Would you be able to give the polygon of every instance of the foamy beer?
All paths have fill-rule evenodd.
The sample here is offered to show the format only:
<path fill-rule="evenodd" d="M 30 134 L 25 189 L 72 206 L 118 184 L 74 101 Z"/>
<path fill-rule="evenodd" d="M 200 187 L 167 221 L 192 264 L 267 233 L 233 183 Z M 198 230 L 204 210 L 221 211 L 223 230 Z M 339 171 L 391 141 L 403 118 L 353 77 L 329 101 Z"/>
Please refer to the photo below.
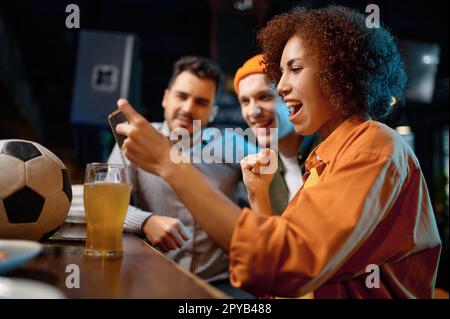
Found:
<path fill-rule="evenodd" d="M 84 190 L 84 205 L 86 213 L 87 229 L 87 238 L 85 248 L 85 254 L 90 256 L 107 257 L 122 256 L 122 228 L 126 214 L 130 199 L 131 188 L 130 179 L 130 171 L 128 166 L 118 164 L 92 163 L 87 165 L 85 177 Z"/>

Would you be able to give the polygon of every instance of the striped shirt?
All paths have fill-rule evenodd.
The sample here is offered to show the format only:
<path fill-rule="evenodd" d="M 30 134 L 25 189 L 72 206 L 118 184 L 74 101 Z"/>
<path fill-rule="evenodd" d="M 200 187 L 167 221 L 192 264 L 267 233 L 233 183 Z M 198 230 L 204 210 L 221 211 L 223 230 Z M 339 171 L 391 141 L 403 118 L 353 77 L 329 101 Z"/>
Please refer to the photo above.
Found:
<path fill-rule="evenodd" d="M 124 231 L 133 232 L 143 236 L 141 227 L 144 221 L 153 214 L 177 218 L 190 230 L 191 236 L 182 247 L 164 254 L 182 267 L 194 273 L 206 281 L 211 281 L 229 278 L 228 270 L 229 262 L 227 254 L 222 250 L 209 238 L 207 234 L 194 219 L 168 183 L 156 175 L 148 173 L 131 163 L 134 202 L 136 206 L 129 206 L 124 226 Z M 231 199 L 235 200 L 238 184 L 241 179 L 239 160 L 234 163 L 192 163 L 199 170 L 211 185 L 222 192 Z M 116 144 L 108 160 L 111 163 L 118 163 L 129 162 L 123 155 Z M 169 132 L 166 122 L 162 123 L 152 123 L 152 125 L 164 135 L 169 137 Z M 191 148 L 191 154 L 200 154 L 202 147 L 199 143 Z"/>

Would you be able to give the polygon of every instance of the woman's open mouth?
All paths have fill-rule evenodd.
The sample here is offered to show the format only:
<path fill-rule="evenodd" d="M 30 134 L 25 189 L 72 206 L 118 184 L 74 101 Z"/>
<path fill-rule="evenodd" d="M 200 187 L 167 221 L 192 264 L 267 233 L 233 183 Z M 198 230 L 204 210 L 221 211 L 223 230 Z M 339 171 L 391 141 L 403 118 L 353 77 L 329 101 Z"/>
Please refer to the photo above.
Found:
<path fill-rule="evenodd" d="M 290 119 L 291 119 L 297 115 L 301 109 L 303 105 L 303 103 L 299 101 L 289 100 L 290 101 L 285 101 L 285 103 L 288 108 L 290 112 Z"/>

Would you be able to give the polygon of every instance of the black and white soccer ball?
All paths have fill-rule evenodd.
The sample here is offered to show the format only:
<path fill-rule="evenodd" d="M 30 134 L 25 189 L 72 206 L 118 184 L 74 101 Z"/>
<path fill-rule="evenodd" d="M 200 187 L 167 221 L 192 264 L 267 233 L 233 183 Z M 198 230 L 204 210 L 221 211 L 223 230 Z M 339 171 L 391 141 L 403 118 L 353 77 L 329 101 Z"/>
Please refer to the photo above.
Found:
<path fill-rule="evenodd" d="M 0 140 L 0 238 L 40 240 L 50 237 L 62 225 L 69 211 L 72 195 L 70 179 L 65 165 L 56 155 L 38 143 L 24 140 Z"/>

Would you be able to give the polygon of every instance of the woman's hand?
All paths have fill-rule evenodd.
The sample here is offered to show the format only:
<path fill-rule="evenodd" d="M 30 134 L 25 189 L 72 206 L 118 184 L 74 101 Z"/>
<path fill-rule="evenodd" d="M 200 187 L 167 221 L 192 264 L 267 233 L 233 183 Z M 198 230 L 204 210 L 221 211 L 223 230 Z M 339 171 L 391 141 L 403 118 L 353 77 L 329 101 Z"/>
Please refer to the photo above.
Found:
<path fill-rule="evenodd" d="M 278 166 L 278 158 L 275 152 L 269 149 L 262 149 L 259 153 L 250 155 L 241 160 L 241 167 L 243 175 L 243 181 L 246 186 L 251 209 L 259 213 L 272 215 L 269 197 L 269 187 Z"/>
<path fill-rule="evenodd" d="M 123 99 L 119 99 L 117 103 L 119 110 L 125 115 L 129 122 L 117 125 L 116 132 L 127 137 L 123 143 L 122 150 L 125 156 L 132 162 L 144 170 L 148 172 L 162 176 L 170 170 L 174 164 L 169 157 L 171 144 L 163 135 L 153 128 L 151 124 L 131 106 L 127 100 Z"/>
<path fill-rule="evenodd" d="M 209 235 L 224 251 L 228 251 L 232 234 L 241 210 L 235 203 L 217 189 L 211 187 L 202 174 L 195 167 L 188 163 L 176 163 L 171 160 L 170 153 L 171 145 L 168 139 L 154 129 L 149 122 L 134 110 L 127 100 L 121 99 L 117 102 L 119 108 L 127 118 L 130 123 L 122 123 L 116 126 L 117 133 L 127 136 L 122 149 L 128 159 L 145 171 L 158 175 L 169 183 L 177 195 L 195 219 Z"/>

